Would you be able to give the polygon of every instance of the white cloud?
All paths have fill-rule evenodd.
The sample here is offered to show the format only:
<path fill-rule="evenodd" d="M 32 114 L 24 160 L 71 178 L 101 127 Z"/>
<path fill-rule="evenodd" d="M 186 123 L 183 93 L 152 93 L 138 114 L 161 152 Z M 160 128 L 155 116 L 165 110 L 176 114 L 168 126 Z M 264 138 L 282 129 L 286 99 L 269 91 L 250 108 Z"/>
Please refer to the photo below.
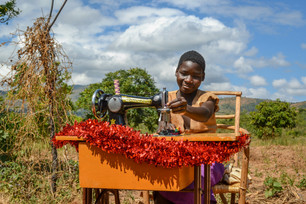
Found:
<path fill-rule="evenodd" d="M 304 77 L 301 77 L 301 83 L 298 79 L 294 78 L 289 81 L 285 80 L 287 79 L 282 79 L 274 80 L 272 83 L 273 86 L 277 89 L 278 89 L 279 94 L 289 97 L 292 96 L 306 96 L 306 77 L 302 76 Z"/>
<path fill-rule="evenodd" d="M 244 54 L 246 56 L 254 56 L 258 53 L 258 49 L 257 48 L 253 46 L 251 49 L 247 50 Z"/>
<path fill-rule="evenodd" d="M 264 57 L 255 58 L 247 57 L 249 58 L 244 57 L 240 57 L 236 62 L 238 67 L 235 68 L 237 68 L 240 66 L 238 65 L 245 66 L 245 70 L 250 72 L 251 71 L 250 67 L 259 68 L 267 67 L 272 68 L 272 67 L 276 68 L 281 67 L 286 67 L 291 65 L 290 62 L 289 62 L 285 60 L 285 56 L 281 53 L 279 53 L 275 56 L 272 56 L 272 57 L 268 59 Z"/>
<path fill-rule="evenodd" d="M 303 15 L 300 11 L 288 11 L 284 12 L 274 12 L 274 18 L 270 19 L 274 22 L 277 23 L 284 25 L 295 26 L 299 26 L 304 24 Z"/>
<path fill-rule="evenodd" d="M 275 67 L 281 66 L 280 67 L 288 66 L 291 64 L 285 60 L 285 56 L 281 53 L 278 53 L 277 56 L 273 56 L 269 61 L 269 64 Z"/>
<path fill-rule="evenodd" d="M 232 84 L 229 82 L 222 82 L 224 83 L 220 82 L 222 83 L 211 83 L 207 85 L 204 85 L 205 89 L 203 90 L 212 91 L 240 91 L 244 92 L 247 90 L 243 87 L 237 86 Z"/>
<path fill-rule="evenodd" d="M 278 80 L 274 80 L 272 83 L 272 84 L 275 88 L 279 88 L 283 87 L 287 84 L 287 80 L 285 79 L 276 79 Z"/>
<path fill-rule="evenodd" d="M 152 22 L 139 25 L 135 25 L 130 27 L 123 33 L 118 38 L 111 46 L 112 49 L 121 50 L 139 51 L 160 52 L 165 52 L 176 50 L 186 50 L 186 49 L 203 47 L 203 49 L 209 49 L 213 52 L 232 53 L 238 53 L 245 49 L 248 37 L 248 33 L 245 31 L 238 32 L 237 28 L 231 28 L 227 27 L 219 21 L 211 18 L 206 18 L 200 19 L 194 16 L 181 16 L 177 17 L 162 17 Z"/>
<path fill-rule="evenodd" d="M 91 77 L 90 79 L 85 73 L 79 73 L 81 74 L 75 73 L 72 74 L 73 79 L 73 83 L 76 84 L 82 85 L 86 85 L 89 83 L 85 83 L 91 81 Z"/>
<path fill-rule="evenodd" d="M 206 14 L 216 15 L 226 17 L 234 17 L 239 18 L 245 20 L 251 20 L 257 22 L 258 25 L 268 24 L 274 23 L 282 25 L 299 26 L 304 24 L 303 15 L 300 11 L 296 10 L 291 10 L 287 8 L 285 4 L 281 5 L 276 2 L 270 3 L 246 2 L 239 4 L 239 6 L 236 5 L 235 1 L 226 0 L 212 1 L 205 0 L 207 1 L 196 0 L 192 1 L 188 0 L 164 0 L 164 1 L 179 7 L 184 8 L 193 9 L 193 10 L 197 9 Z M 284 9 L 278 9 L 282 7 Z"/>
<path fill-rule="evenodd" d="M 186 15 L 181 11 L 176 9 L 166 8 L 157 8 L 142 6 L 137 6 L 133 7 L 130 7 L 125 9 L 119 10 L 115 12 L 115 15 L 119 21 L 123 24 L 142 24 L 147 22 L 151 22 L 158 18 L 163 17 L 181 16 Z"/>
<path fill-rule="evenodd" d="M 118 10 L 120 4 L 129 4 L 126 2 L 115 3 L 112 7 L 112 2 L 96 2 L 92 1 L 92 3 L 105 4 L 112 10 L 112 15 L 106 15 L 101 9 L 90 5 L 85 5 L 79 0 L 67 2 L 53 29 L 56 40 L 63 45 L 66 53 L 73 62 L 73 79 L 74 83 L 86 84 L 101 81 L 105 73 L 120 69 L 127 69 L 133 67 L 137 67 L 146 68 L 150 74 L 154 76 L 157 84 L 171 86 L 170 83 L 175 83 L 174 70 L 180 55 L 184 52 L 191 49 L 198 50 L 204 56 L 207 61 L 207 72 L 206 83 L 215 82 L 222 80 L 229 81 L 224 76 L 225 71 L 221 68 L 224 64 L 229 65 L 232 63 L 227 60 L 234 58 L 242 53 L 247 47 L 247 43 L 249 39 L 249 33 L 243 25 L 236 27 L 227 27 L 221 22 L 213 18 L 201 18 L 194 16 L 188 16 L 183 12 L 177 9 L 163 8 L 157 8 L 145 6 L 133 6 Z M 20 8 L 26 10 L 18 19 L 22 26 L 32 25 L 35 16 L 41 16 L 41 9 L 47 15 L 50 7 L 49 3 L 33 0 L 30 2 L 20 2 Z M 34 1 L 39 8 L 39 11 L 30 4 Z M 220 72 L 215 70 L 211 70 L 212 67 L 219 67 Z M 55 4 L 55 10 L 59 8 L 61 3 Z M 122 29 L 121 25 L 127 26 L 127 28 Z M 0 47 L 0 52 L 5 50 Z M 11 32 L 8 28 L 7 33 Z M 232 70 L 226 70 L 227 73 Z M 134 2 L 129 2 L 133 5 Z"/>
<path fill-rule="evenodd" d="M 245 97 L 267 97 L 286 96 L 302 95 L 305 91 L 306 77 L 289 80 L 291 76 L 283 76 L 271 83 L 278 92 L 269 95 L 268 89 L 255 89 L 255 87 L 268 86 L 267 80 L 256 73 L 256 68 L 266 68 L 259 71 L 262 72 L 271 71 L 271 75 L 278 70 L 281 77 L 283 69 L 271 69 L 290 66 L 293 74 L 295 65 L 286 59 L 287 52 L 272 48 L 268 50 L 269 57 L 265 56 L 256 43 L 258 39 L 253 27 L 265 25 L 273 30 L 275 25 L 300 25 L 302 17 L 298 11 L 283 7 L 286 4 L 278 4 L 274 7 L 275 3 L 245 2 L 236 3 L 230 0 L 193 0 L 138 1 L 132 0 L 105 1 L 93 0 L 85 1 L 75 0 L 67 3 L 53 28 L 56 40 L 62 44 L 67 54 L 73 63 L 73 81 L 77 84 L 86 84 L 100 82 L 107 72 L 134 67 L 145 68 L 154 78 L 159 88 L 166 86 L 168 90 L 177 88 L 174 74 L 180 55 L 187 50 L 196 50 L 203 54 L 207 64 L 205 81 L 201 87 L 205 90 L 230 90 L 243 91 Z M 6 38 L 18 28 L 25 30 L 26 26 L 31 26 L 37 17 L 48 14 L 51 2 L 36 0 L 22 1 L 18 0 L 17 5 L 23 12 L 7 26 L 0 25 L 0 40 Z M 13 51 L 13 45 L 0 47 L 0 63 L 8 59 Z M 54 16 L 61 5 L 63 1 L 55 1 Z M 301 48 L 306 50 L 306 43 L 302 43 Z M 271 47 L 270 42 L 261 41 Z M 252 71 L 254 76 L 246 78 Z M 234 85 L 235 81 L 241 85 Z M 216 19 L 224 19 L 225 16 L 226 21 Z M 251 39 L 253 44 L 249 45 Z"/>
<path fill-rule="evenodd" d="M 171 4 L 182 8 L 192 9 L 197 9 L 202 7 L 215 6 L 221 6 L 223 4 L 227 4 L 228 1 L 226 0 L 213 0 L 215 1 L 207 0 L 191 0 L 193 1 L 187 0 L 160 0 L 163 2 L 167 2 Z"/>
<path fill-rule="evenodd" d="M 208 85 L 204 86 L 206 88 L 203 90 L 214 91 L 240 91 L 242 92 L 242 96 L 246 97 L 255 98 L 262 98 L 266 99 L 271 98 L 271 94 L 269 92 L 266 88 L 248 88 L 235 85 L 234 85 L 229 82 L 226 82 L 222 83 L 212 83 Z"/>
<path fill-rule="evenodd" d="M 266 80 L 264 80 L 266 79 L 262 77 L 257 75 L 253 75 L 255 76 L 251 76 L 250 79 L 251 84 L 255 86 L 266 86 L 267 84 Z"/>
<path fill-rule="evenodd" d="M 10 67 L 8 65 L 4 64 L 0 64 L 0 80 L 4 77 L 6 77 L 10 72 Z"/>
<path fill-rule="evenodd" d="M 251 65 L 249 64 L 248 63 L 245 59 L 245 58 L 241 56 L 241 57 L 234 62 L 234 66 L 236 69 L 238 74 L 243 74 L 248 73 L 253 71 L 253 69 Z"/>
<path fill-rule="evenodd" d="M 306 84 L 306 77 L 302 77 L 301 80 L 302 81 L 305 86 Z"/>
<path fill-rule="evenodd" d="M 271 97 L 271 96 L 269 92 L 266 88 L 252 88 L 248 89 L 247 97 L 256 98 L 260 98 L 267 99 Z"/>

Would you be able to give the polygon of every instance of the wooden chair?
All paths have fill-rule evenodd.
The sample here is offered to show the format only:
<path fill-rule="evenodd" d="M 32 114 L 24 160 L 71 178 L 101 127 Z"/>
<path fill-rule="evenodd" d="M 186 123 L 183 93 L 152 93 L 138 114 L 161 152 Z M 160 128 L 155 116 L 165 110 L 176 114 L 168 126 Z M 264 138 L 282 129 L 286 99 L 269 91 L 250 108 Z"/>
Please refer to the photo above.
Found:
<path fill-rule="evenodd" d="M 239 204 L 245 203 L 246 195 L 246 191 L 248 187 L 247 178 L 248 174 L 249 162 L 249 146 L 241 150 L 242 157 L 239 157 L 238 152 L 234 157 L 234 166 L 238 167 L 241 163 L 241 172 L 240 179 L 241 177 L 240 183 L 230 184 L 223 183 L 219 183 L 212 187 L 214 194 L 219 194 L 223 203 L 226 204 L 227 202 L 226 197 L 223 195 L 226 193 L 231 193 L 231 199 L 230 204 L 234 204 L 236 195 L 237 193 L 239 196 Z M 235 110 L 235 114 L 231 115 L 220 115 L 216 114 L 216 119 L 235 119 L 234 126 L 221 124 L 217 124 L 217 128 L 220 129 L 233 130 L 235 135 L 239 137 L 240 133 L 244 134 L 249 134 L 247 131 L 239 126 L 240 118 L 240 114 L 241 98 L 242 92 L 224 91 L 214 91 L 213 93 L 216 95 L 232 95 L 236 97 Z M 242 158 L 241 162 L 237 161 Z"/>

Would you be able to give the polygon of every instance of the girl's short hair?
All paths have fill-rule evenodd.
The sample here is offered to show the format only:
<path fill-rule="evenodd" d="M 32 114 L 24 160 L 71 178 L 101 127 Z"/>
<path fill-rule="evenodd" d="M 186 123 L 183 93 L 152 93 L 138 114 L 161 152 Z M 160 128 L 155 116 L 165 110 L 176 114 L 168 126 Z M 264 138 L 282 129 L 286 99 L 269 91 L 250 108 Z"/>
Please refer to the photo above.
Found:
<path fill-rule="evenodd" d="M 177 68 L 178 69 L 183 62 L 186 61 L 191 61 L 200 65 L 200 66 L 203 70 L 204 74 L 205 72 L 205 61 L 202 55 L 197 52 L 198 51 L 190 50 L 192 51 L 188 51 L 183 54 L 180 58 Z"/>

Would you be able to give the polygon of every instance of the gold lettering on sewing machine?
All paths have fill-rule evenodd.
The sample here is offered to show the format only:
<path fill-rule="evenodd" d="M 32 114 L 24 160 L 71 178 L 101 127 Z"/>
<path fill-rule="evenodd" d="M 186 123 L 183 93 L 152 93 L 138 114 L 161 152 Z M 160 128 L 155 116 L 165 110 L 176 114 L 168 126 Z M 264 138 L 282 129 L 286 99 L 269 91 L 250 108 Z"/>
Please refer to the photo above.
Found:
<path fill-rule="evenodd" d="M 152 102 L 152 100 L 150 99 L 136 98 L 124 96 L 121 97 L 121 98 L 123 102 L 131 102 L 136 103 L 134 102 L 144 104 L 149 104 L 149 106 Z"/>

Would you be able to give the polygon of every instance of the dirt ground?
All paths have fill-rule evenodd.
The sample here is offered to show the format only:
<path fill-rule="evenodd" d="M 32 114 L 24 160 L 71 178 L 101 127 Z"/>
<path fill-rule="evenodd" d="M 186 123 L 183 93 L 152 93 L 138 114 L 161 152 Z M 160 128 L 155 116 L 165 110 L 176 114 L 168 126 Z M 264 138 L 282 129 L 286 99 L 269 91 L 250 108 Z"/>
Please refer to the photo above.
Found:
<path fill-rule="evenodd" d="M 252 184 L 250 184 L 247 195 L 247 203 L 253 204 L 263 204 L 267 203 L 280 204 L 295 203 L 299 204 L 306 203 L 306 195 L 305 182 L 304 185 L 304 189 L 302 190 L 296 186 L 306 176 L 306 156 L 305 158 L 306 147 L 300 146 L 266 146 L 252 147 L 251 145 L 250 152 L 250 165 L 249 172 L 252 178 Z M 282 186 L 282 191 L 269 198 L 265 197 L 266 186 L 264 184 L 264 180 L 268 177 L 275 177 Z M 139 204 L 143 202 L 139 191 L 121 191 L 120 194 L 122 203 L 134 203 Z"/>
<path fill-rule="evenodd" d="M 261 146 L 257 147 L 250 147 L 250 174 L 252 177 L 252 183 L 249 187 L 249 191 L 247 194 L 247 201 L 250 203 L 306 203 L 306 189 L 301 190 L 300 188 L 296 187 L 305 176 L 306 168 L 306 159 L 305 155 L 306 146 Z M 277 179 L 282 185 L 283 191 L 277 194 L 274 197 L 266 199 L 264 194 L 266 187 L 265 189 L 264 181 L 268 176 L 277 178 Z"/>

